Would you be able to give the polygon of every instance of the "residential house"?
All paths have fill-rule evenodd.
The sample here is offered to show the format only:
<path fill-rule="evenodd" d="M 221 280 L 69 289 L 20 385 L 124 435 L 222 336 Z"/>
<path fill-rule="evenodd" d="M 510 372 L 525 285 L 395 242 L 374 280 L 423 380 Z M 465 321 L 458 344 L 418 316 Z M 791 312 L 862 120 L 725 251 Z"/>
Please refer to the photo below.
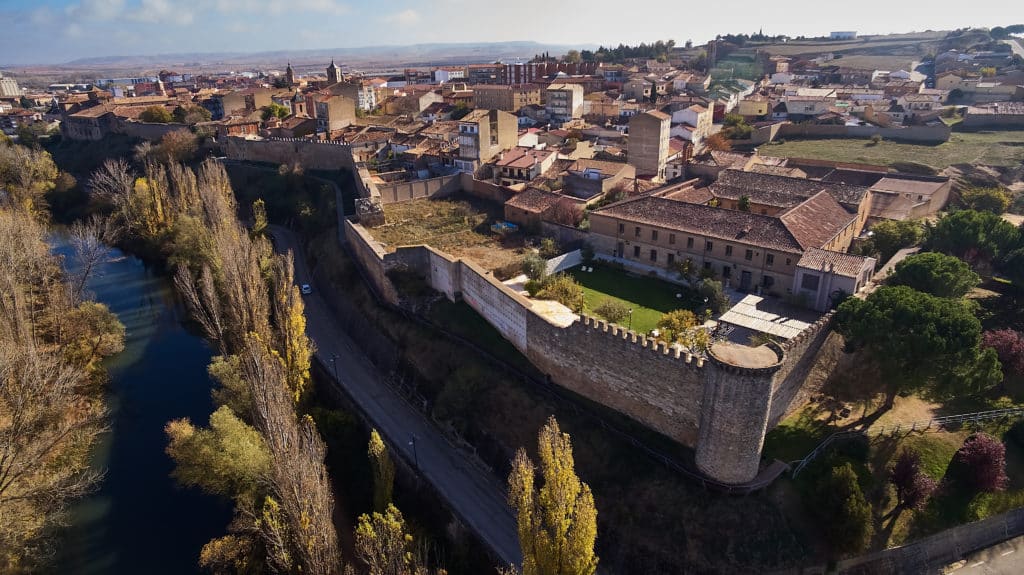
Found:
<path fill-rule="evenodd" d="M 652 110 L 632 117 L 629 122 L 628 163 L 636 168 L 637 176 L 649 176 L 656 179 L 664 178 L 666 164 L 668 160 L 671 117 L 661 112 Z"/>
<path fill-rule="evenodd" d="M 542 221 L 549 219 L 551 214 L 559 203 L 568 200 L 564 195 L 532 187 L 516 194 L 504 204 L 504 216 L 505 220 L 524 227 L 533 228 L 539 227 Z"/>
<path fill-rule="evenodd" d="M 672 110 L 671 117 L 673 125 L 681 124 L 691 128 L 683 133 L 671 135 L 681 137 L 691 142 L 697 147 L 701 147 L 705 139 L 710 136 L 713 125 L 713 109 L 697 104 L 692 104 L 685 107 L 679 106 L 667 108 Z"/>
<path fill-rule="evenodd" d="M 511 186 L 518 184 L 524 184 L 533 180 L 549 169 L 553 164 L 557 156 L 556 152 L 552 150 L 528 148 L 524 147 L 514 147 L 507 151 L 500 152 L 494 161 L 494 181 L 500 185 Z"/>
<path fill-rule="evenodd" d="M 588 201 L 605 195 L 618 186 L 626 183 L 635 177 L 636 173 L 634 166 L 625 163 L 587 159 L 580 159 L 570 165 L 562 177 L 563 183 L 563 193 Z"/>
<path fill-rule="evenodd" d="M 317 121 L 317 134 L 328 134 L 328 140 L 333 132 L 339 131 L 351 125 L 356 118 L 355 109 L 355 102 L 351 99 L 343 96 L 333 95 L 319 95 L 314 97 L 315 101 L 315 117 Z"/>
<path fill-rule="evenodd" d="M 798 262 L 793 284 L 793 292 L 799 297 L 804 298 L 808 307 L 823 312 L 828 311 L 847 296 L 857 293 L 868 284 L 874 272 L 876 260 L 844 253 L 814 248 L 809 248 L 803 254 Z"/>
<path fill-rule="evenodd" d="M 739 102 L 737 112 L 740 115 L 748 119 L 755 119 L 767 116 L 770 110 L 770 103 L 767 97 L 757 94 L 744 99 Z"/>
<path fill-rule="evenodd" d="M 649 101 L 654 90 L 654 84 L 642 77 L 636 77 L 626 82 L 622 88 L 623 95 L 626 99 L 638 101 Z"/>
<path fill-rule="evenodd" d="M 404 89 L 394 96 L 384 102 L 384 109 L 386 114 L 393 115 L 417 115 L 434 103 L 444 102 L 442 95 L 433 89 L 416 87 Z"/>
<path fill-rule="evenodd" d="M 525 106 L 541 104 L 541 91 L 539 86 L 531 84 L 522 84 L 518 85 L 478 85 L 472 87 L 473 101 L 473 107 L 483 109 L 495 109 L 510 112 L 516 112 Z"/>
<path fill-rule="evenodd" d="M 1018 102 L 1000 102 L 984 105 L 967 107 L 964 114 L 963 127 L 970 128 L 1003 129 L 1007 130 L 1024 128 L 1024 103 Z"/>
<path fill-rule="evenodd" d="M 454 163 L 460 171 L 474 173 L 481 165 L 497 155 L 502 151 L 510 149 L 516 145 L 518 138 L 518 125 L 516 117 L 504 111 L 475 109 L 458 121 L 458 156 Z"/>

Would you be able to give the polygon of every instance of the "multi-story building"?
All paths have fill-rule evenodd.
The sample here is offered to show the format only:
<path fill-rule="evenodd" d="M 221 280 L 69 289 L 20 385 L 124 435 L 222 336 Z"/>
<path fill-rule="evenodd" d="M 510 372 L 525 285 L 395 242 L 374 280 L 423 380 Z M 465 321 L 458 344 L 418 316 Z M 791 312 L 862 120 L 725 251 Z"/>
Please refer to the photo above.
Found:
<path fill-rule="evenodd" d="M 545 95 L 545 106 L 552 123 L 561 124 L 582 117 L 584 90 L 580 84 L 556 83 L 548 86 Z"/>
<path fill-rule="evenodd" d="M 355 102 L 351 99 L 343 96 L 333 95 L 321 95 L 315 99 L 315 115 L 317 122 L 317 133 L 330 135 L 331 133 L 345 128 L 352 124 L 356 117 L 355 110 Z"/>
<path fill-rule="evenodd" d="M 466 67 L 466 81 L 470 84 L 494 84 L 501 83 L 502 73 L 504 66 L 498 62 L 494 64 L 471 64 Z"/>
<path fill-rule="evenodd" d="M 19 97 L 22 95 L 21 91 L 15 79 L 10 77 L 6 77 L 0 72 L 0 97 L 9 97 L 7 98 Z"/>
<path fill-rule="evenodd" d="M 666 164 L 668 159 L 671 117 L 659 111 L 652 110 L 633 116 L 629 122 L 629 134 L 627 151 L 629 164 L 635 167 L 638 176 L 648 176 L 658 180 L 664 178 Z"/>
<path fill-rule="evenodd" d="M 474 108 L 489 109 L 494 109 L 511 112 L 515 112 L 526 106 L 541 104 L 541 91 L 539 86 L 528 84 L 518 85 L 478 85 L 472 87 Z"/>
<path fill-rule="evenodd" d="M 498 155 L 501 151 L 510 149 L 516 146 L 518 138 L 518 119 L 512 114 L 498 110 L 475 109 L 460 120 L 458 124 L 458 137 L 459 149 L 455 164 L 460 171 L 472 173 L 483 163 Z"/>
<path fill-rule="evenodd" d="M 529 182 L 538 177 L 552 166 L 558 154 L 553 150 L 539 150 L 523 147 L 515 147 L 506 152 L 499 152 L 494 165 L 495 169 L 495 182 L 501 185 L 509 186 Z"/>

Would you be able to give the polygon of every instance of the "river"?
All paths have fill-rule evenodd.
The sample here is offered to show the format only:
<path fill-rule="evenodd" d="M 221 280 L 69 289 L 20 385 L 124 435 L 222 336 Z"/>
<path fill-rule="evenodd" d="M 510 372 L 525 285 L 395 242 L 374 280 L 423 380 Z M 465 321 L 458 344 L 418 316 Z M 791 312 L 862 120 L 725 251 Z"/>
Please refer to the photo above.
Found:
<path fill-rule="evenodd" d="M 108 361 L 111 430 L 95 450 L 92 465 L 107 472 L 99 491 L 75 505 L 61 548 L 56 572 L 69 575 L 176 574 L 199 573 L 197 562 L 203 543 L 224 533 L 231 516 L 229 503 L 192 489 L 180 489 L 169 475 L 174 465 L 165 452 L 164 424 L 173 419 L 187 417 L 198 425 L 205 425 L 214 407 L 210 395 L 212 383 L 205 370 L 213 352 L 202 339 L 183 328 L 184 310 L 169 279 L 144 266 L 140 260 L 115 250 L 89 286 L 96 299 L 108 306 L 126 327 L 126 350 Z M 67 246 L 56 240 L 54 251 L 66 255 L 68 267 L 73 267 Z"/>

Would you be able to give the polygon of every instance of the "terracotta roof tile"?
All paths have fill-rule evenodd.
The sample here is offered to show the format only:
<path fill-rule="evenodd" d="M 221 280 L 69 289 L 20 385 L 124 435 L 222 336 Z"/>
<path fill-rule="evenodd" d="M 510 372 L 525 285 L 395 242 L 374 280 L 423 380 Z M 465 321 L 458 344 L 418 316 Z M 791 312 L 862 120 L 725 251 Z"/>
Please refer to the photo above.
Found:
<path fill-rule="evenodd" d="M 855 278 L 859 276 L 870 258 L 815 248 L 809 248 L 802 256 L 797 265 L 805 268 L 831 272 L 838 275 Z"/>
<path fill-rule="evenodd" d="M 846 210 L 826 191 L 822 191 L 785 213 L 779 218 L 803 249 L 824 246 L 857 218 L 857 214 L 852 214 Z"/>

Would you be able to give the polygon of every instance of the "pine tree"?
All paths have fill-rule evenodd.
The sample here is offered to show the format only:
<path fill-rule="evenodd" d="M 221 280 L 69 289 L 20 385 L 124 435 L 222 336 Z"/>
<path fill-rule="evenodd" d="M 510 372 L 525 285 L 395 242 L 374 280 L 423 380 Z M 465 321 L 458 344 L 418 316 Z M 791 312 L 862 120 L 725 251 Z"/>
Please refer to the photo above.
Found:
<path fill-rule="evenodd" d="M 538 444 L 541 464 L 540 469 L 544 484 L 538 491 L 534 485 L 534 467 L 523 448 L 517 452 L 509 478 L 509 501 L 517 515 L 518 530 L 523 557 L 522 575 L 591 575 L 597 570 L 598 558 L 594 552 L 597 513 L 589 486 L 579 480 L 575 472 L 570 436 L 560 431 L 557 421 L 552 416 L 539 433 Z"/>

